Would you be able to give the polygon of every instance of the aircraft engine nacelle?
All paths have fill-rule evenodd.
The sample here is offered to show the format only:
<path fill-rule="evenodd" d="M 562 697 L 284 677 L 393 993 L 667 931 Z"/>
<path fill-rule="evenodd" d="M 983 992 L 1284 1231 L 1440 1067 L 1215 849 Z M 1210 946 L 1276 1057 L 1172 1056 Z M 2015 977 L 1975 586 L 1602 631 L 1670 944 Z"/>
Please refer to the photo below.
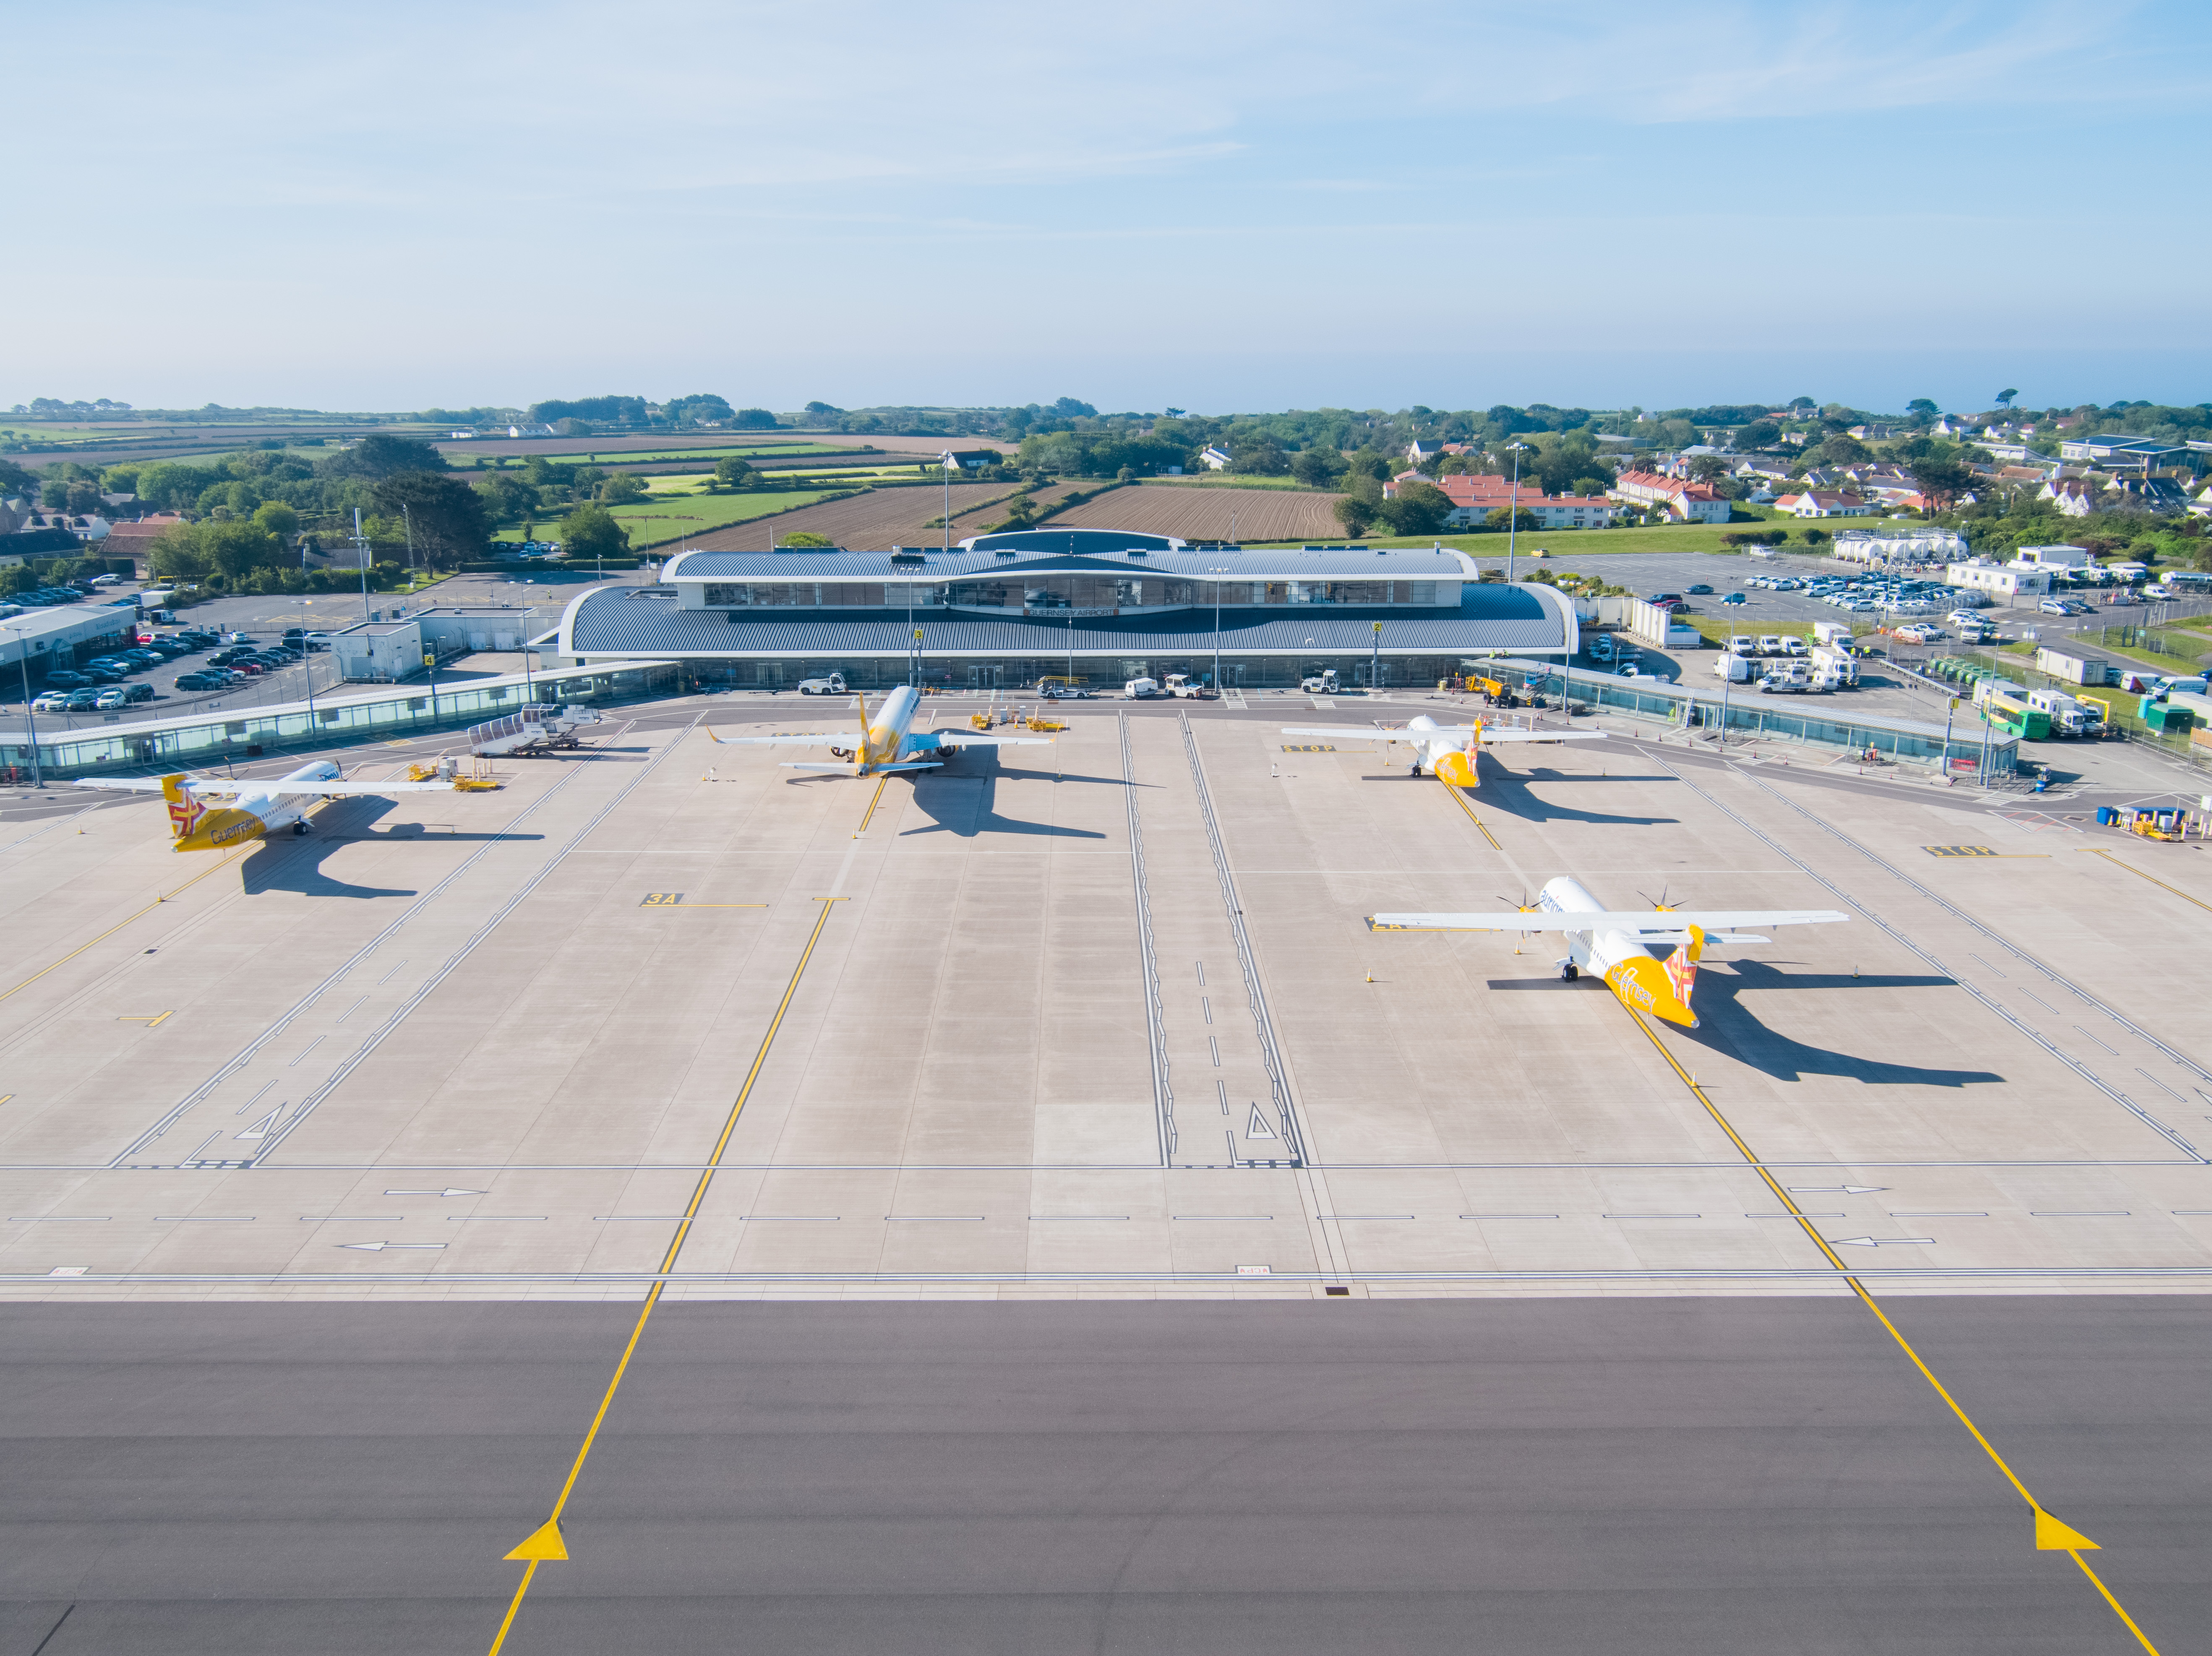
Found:
<path fill-rule="evenodd" d="M 1433 765 L 1433 773 L 1448 785 L 1461 788 L 1474 788 L 1477 783 L 1474 757 L 1468 753 L 1455 750 L 1441 755 Z"/>

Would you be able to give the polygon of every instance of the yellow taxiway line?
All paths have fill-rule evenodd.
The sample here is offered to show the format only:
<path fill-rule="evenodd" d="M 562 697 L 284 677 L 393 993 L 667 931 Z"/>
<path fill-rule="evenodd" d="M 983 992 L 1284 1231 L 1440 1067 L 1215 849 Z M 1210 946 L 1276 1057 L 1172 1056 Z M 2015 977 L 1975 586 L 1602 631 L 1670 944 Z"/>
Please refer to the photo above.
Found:
<path fill-rule="evenodd" d="M 2102 857 L 2115 866 L 2159 886 L 2173 895 L 2202 908 L 2212 910 L 2212 904 L 2208 904 L 2173 886 L 2120 860 L 2110 852 L 2102 848 L 2093 848 L 2095 854 Z"/>
<path fill-rule="evenodd" d="M 1663 1042 L 1644 1015 L 1628 1008 L 1630 1016 L 1771 1192 L 1826 1258 L 1844 1275 L 1844 1281 L 1884 1328 L 2033 1511 L 2036 1550 L 2067 1551 L 2150 1656 L 2159 1656 L 2155 1647 L 2081 1556 L 2083 1551 L 2100 1550 L 2097 1544 L 2048 1513 L 1910 1344 L 1791 1198 Z"/>
<path fill-rule="evenodd" d="M 1463 791 L 1449 784 L 1441 782 L 1449 794 L 1474 824 L 1494 849 L 1502 850 L 1502 846 L 1463 798 Z"/>
<path fill-rule="evenodd" d="M 889 780 L 889 775 L 885 774 L 879 779 L 878 786 L 872 798 L 862 822 L 854 837 L 859 838 L 865 834 L 879 803 Z"/>
<path fill-rule="evenodd" d="M 497 1656 L 519 1613 L 539 1562 L 568 1559 L 560 1523 L 562 1513 L 574 1488 L 641 1339 L 727 1148 L 742 1111 L 754 1087 L 836 902 L 851 899 L 832 897 L 815 900 L 822 904 L 820 915 L 793 973 L 659 1269 L 658 1278 L 648 1290 L 637 1320 L 547 1520 L 505 1557 L 526 1563 L 526 1570 L 489 1649 L 489 1656 Z"/>
<path fill-rule="evenodd" d="M 0 993 L 2 1001 L 39 980 L 98 943 L 182 894 L 191 886 L 237 859 L 260 841 L 253 840 L 213 866 L 204 870 L 170 892 L 158 896 L 154 901 Z"/>

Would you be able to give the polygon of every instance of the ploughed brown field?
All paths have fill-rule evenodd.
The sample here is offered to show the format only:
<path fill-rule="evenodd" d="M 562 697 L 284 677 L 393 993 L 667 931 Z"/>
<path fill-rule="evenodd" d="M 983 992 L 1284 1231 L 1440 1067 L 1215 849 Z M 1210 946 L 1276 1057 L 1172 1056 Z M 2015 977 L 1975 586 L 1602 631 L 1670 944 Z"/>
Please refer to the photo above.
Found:
<path fill-rule="evenodd" d="M 1250 542 L 1340 539 L 1344 531 L 1331 512 L 1338 495 L 1285 489 L 1218 488 L 1159 483 L 1119 488 L 1053 518 L 1044 527 L 1112 528 L 1192 539 L 1234 539 Z"/>
<path fill-rule="evenodd" d="M 779 546 L 801 531 L 823 535 L 843 549 L 881 551 L 894 546 L 933 547 L 943 543 L 944 530 L 933 525 L 943 509 L 945 492 L 940 486 L 884 488 L 724 529 L 693 538 L 689 544 L 700 550 L 769 550 L 771 531 Z M 1013 483 L 952 484 L 952 541 L 980 533 L 1006 516 L 1006 500 L 1015 487 Z M 1071 492 L 1067 485 L 1036 491 L 1041 510 Z"/>

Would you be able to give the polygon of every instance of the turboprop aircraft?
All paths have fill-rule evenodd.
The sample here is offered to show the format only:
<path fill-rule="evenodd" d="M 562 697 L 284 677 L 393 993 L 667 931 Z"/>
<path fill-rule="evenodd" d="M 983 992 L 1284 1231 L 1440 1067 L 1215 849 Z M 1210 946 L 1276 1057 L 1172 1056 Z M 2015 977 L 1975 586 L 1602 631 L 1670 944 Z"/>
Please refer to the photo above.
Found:
<path fill-rule="evenodd" d="M 1737 932 L 1735 928 L 1844 922 L 1851 917 L 1841 912 L 1820 910 L 1693 910 L 1658 905 L 1650 911 L 1608 912 L 1576 880 L 1562 876 L 1546 883 L 1534 904 L 1492 913 L 1378 913 L 1369 918 L 1370 931 L 1563 931 L 1569 955 L 1557 962 L 1564 980 L 1573 981 L 1585 968 L 1601 973 L 1607 984 L 1626 1006 L 1693 1028 L 1698 1025 L 1691 1004 L 1698 961 L 1705 945 L 1767 943 L 1766 937 Z"/>
<path fill-rule="evenodd" d="M 1423 713 L 1400 729 L 1368 731 L 1341 725 L 1331 727 L 1283 727 L 1282 734 L 1343 737 L 1356 734 L 1390 744 L 1405 743 L 1413 747 L 1412 775 L 1419 777 L 1425 767 L 1440 779 L 1455 787 L 1473 788 L 1478 785 L 1474 756 L 1479 747 L 1519 743 L 1544 743 L 1604 739 L 1606 731 L 1552 731 L 1494 728 L 1480 719 L 1471 725 L 1440 725 Z"/>
<path fill-rule="evenodd" d="M 912 732 L 909 728 L 921 699 L 912 686 L 900 686 L 889 692 L 872 722 L 867 716 L 865 696 L 854 696 L 860 719 L 858 731 L 847 735 L 827 733 L 725 737 L 709 727 L 708 734 L 715 743 L 726 745 L 790 745 L 828 747 L 836 762 L 782 761 L 785 768 L 860 776 L 939 768 L 962 747 L 1051 744 L 1044 737 L 1000 737 L 975 732 Z"/>
<path fill-rule="evenodd" d="M 305 811 L 313 801 L 352 796 L 386 796 L 404 792 L 453 791 L 453 781 L 359 782 L 345 780 L 339 766 L 319 760 L 277 779 L 194 779 L 180 773 L 154 779 L 90 779 L 78 780 L 77 786 L 105 791 L 161 792 L 167 803 L 176 852 L 222 849 L 271 835 L 288 825 L 296 835 L 310 831 Z M 228 802 L 211 809 L 207 800 Z"/>

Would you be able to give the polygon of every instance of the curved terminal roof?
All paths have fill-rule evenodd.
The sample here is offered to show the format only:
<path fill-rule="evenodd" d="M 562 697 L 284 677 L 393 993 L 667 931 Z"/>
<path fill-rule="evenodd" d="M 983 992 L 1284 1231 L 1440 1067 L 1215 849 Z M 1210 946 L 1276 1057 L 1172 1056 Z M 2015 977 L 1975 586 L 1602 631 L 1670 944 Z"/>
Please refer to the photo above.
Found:
<path fill-rule="evenodd" d="M 561 622 L 559 652 L 570 657 L 810 658 L 902 656 L 909 646 L 907 610 L 696 610 L 682 608 L 667 589 L 595 588 L 572 601 Z M 1464 583 L 1456 611 L 1315 604 L 1294 610 L 1229 607 L 1221 612 L 1220 649 L 1224 654 L 1364 655 L 1376 644 L 1371 623 L 1383 622 L 1381 647 L 1385 655 L 1437 655 L 1507 651 L 1532 655 L 1557 654 L 1577 647 L 1571 603 L 1545 585 L 1477 584 Z M 924 628 L 926 656 L 1211 652 L 1216 634 L 1212 606 L 1115 617 L 1003 619 L 934 608 L 914 610 L 911 621 Z"/>
<path fill-rule="evenodd" d="M 703 580 L 941 582 L 1010 571 L 1030 573 L 1079 569 L 1143 569 L 1157 574 L 1207 579 L 1218 572 L 1228 579 L 1476 579 L 1474 561 L 1450 549 L 1269 549 L 1248 550 L 1233 545 L 1193 544 L 1164 537 L 1096 530 L 1041 530 L 976 537 L 957 543 L 949 554 L 939 549 L 897 549 L 877 551 L 817 550 L 766 552 L 689 551 L 668 559 L 660 573 L 663 583 Z"/>

